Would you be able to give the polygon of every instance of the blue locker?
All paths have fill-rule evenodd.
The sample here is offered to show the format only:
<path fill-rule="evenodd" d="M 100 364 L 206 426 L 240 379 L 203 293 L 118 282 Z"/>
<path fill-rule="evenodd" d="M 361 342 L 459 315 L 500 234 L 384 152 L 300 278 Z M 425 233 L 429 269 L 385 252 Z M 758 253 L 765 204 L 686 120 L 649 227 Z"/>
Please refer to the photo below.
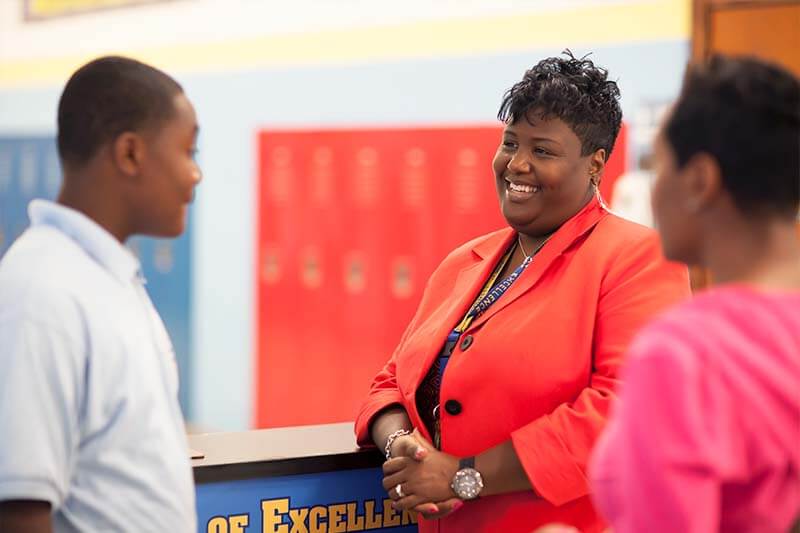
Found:
<path fill-rule="evenodd" d="M 175 348 L 180 377 L 180 402 L 186 416 L 190 415 L 189 392 L 191 341 L 191 238 L 192 228 L 191 223 L 183 236 L 173 240 L 136 237 L 130 240 L 128 245 L 140 259 L 147 282 L 147 289 L 167 328 Z M 10 245 L 28 226 L 27 206 L 33 198 L 54 199 L 58 194 L 61 178 L 56 145 L 53 137 L 0 137 L 0 258 Z"/>

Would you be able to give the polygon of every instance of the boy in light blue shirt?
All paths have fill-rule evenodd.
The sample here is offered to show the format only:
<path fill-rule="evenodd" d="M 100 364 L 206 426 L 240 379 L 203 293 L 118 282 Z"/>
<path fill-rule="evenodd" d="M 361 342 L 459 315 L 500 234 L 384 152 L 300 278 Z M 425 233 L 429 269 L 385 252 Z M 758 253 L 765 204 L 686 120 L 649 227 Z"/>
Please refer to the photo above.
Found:
<path fill-rule="evenodd" d="M 178 402 L 177 370 L 170 339 L 144 288 L 138 261 L 122 244 L 133 234 L 175 237 L 184 231 L 188 206 L 202 175 L 193 158 L 198 128 L 194 109 L 178 84 L 165 73 L 135 60 L 106 56 L 86 64 L 72 75 L 61 96 L 58 112 L 58 146 L 64 177 L 57 203 L 36 200 L 28 207 L 32 225 L 12 246 L 0 263 L 0 531 L 9 532 L 94 531 L 196 531 L 194 490 L 182 415 Z"/>

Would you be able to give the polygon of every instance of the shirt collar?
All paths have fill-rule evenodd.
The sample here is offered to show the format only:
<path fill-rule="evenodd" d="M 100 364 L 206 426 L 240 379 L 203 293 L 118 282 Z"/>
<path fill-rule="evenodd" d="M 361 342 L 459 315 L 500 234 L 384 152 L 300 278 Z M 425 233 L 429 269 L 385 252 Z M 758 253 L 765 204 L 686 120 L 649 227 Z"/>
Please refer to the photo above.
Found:
<path fill-rule="evenodd" d="M 122 282 L 127 283 L 135 279 L 140 274 L 140 264 L 134 255 L 106 230 L 81 212 L 53 202 L 37 199 L 29 204 L 28 213 L 33 226 L 50 226 L 57 229 L 72 239 L 87 252 L 89 256 Z"/>

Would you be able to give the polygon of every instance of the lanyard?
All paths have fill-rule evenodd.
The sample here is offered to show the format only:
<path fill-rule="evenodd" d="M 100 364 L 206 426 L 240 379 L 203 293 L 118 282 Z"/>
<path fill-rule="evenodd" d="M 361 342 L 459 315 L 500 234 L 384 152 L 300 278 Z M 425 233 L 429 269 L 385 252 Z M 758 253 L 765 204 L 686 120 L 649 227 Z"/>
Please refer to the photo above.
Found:
<path fill-rule="evenodd" d="M 520 275 L 525 270 L 532 260 L 531 256 L 526 257 L 520 265 L 505 279 L 499 283 L 495 284 L 500 272 L 504 269 L 514 250 L 514 247 L 506 255 L 496 269 L 486 284 L 470 310 L 467 313 L 459 324 L 448 337 L 454 334 L 459 336 L 467 329 L 474 319 L 479 317 L 486 311 L 507 291 Z"/>
<path fill-rule="evenodd" d="M 527 256 L 519 266 L 506 278 L 500 282 L 496 283 L 501 273 L 507 265 L 517 246 L 513 246 L 508 250 L 495 269 L 470 309 L 455 328 L 448 334 L 446 343 L 438 358 L 438 388 L 440 389 L 444 373 L 452 353 L 462 333 L 467 330 L 472 322 L 488 310 L 513 284 L 530 264 L 535 254 L 543 247 L 547 240 L 546 238 L 535 250 L 532 254 Z M 441 445 L 441 438 L 439 418 L 440 406 L 437 399 L 437 403 L 433 410 L 434 422 L 434 446 L 439 450 Z"/>
<path fill-rule="evenodd" d="M 499 276 L 508 263 L 517 246 L 512 246 L 500 261 L 470 309 L 455 328 L 448 334 L 447 341 L 439 359 L 439 370 L 440 380 L 443 375 L 448 361 L 454 347 L 463 332 L 467 330 L 471 323 L 487 311 L 513 284 L 530 264 L 535 254 L 543 246 L 544 242 L 531 255 L 527 256 L 519 266 L 506 278 L 500 282 L 496 283 Z"/>

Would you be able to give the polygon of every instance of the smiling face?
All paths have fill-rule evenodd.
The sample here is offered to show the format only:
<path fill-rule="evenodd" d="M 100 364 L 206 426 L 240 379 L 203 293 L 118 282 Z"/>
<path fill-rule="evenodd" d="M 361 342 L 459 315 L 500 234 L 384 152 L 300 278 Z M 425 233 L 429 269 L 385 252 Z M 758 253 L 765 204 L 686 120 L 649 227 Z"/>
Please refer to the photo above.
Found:
<path fill-rule="evenodd" d="M 505 126 L 502 141 L 496 153 L 493 163 L 497 192 L 502 212 L 509 225 L 517 231 L 530 236 L 540 236 L 554 231 L 586 205 L 594 193 L 593 179 L 598 180 L 604 167 L 605 149 L 599 149 L 592 154 L 583 157 L 581 141 L 569 125 L 558 118 L 543 118 L 534 113 L 529 113 L 527 117 Z"/>

